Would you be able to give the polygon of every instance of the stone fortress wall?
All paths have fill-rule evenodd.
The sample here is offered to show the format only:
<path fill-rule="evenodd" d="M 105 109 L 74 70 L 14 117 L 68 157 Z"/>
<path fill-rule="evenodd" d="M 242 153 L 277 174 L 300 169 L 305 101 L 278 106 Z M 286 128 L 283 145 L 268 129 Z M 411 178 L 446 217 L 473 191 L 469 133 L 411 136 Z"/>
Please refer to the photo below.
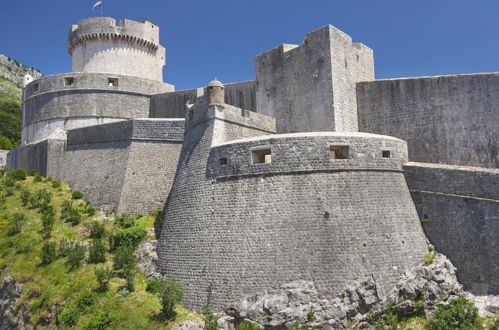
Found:
<path fill-rule="evenodd" d="M 39 142 L 49 138 L 65 138 L 65 131 L 76 128 L 124 120 L 130 118 L 145 118 L 149 117 L 150 99 L 151 95 L 174 90 L 172 85 L 136 77 L 113 74 L 91 73 L 77 73 L 73 72 L 45 77 L 28 84 L 25 89 L 23 107 L 23 131 L 22 138 L 23 144 L 30 144 Z"/>
<path fill-rule="evenodd" d="M 147 213 L 157 209 L 162 209 L 173 181 L 183 139 L 184 125 L 184 119 L 136 119 L 126 121 L 71 130 L 68 135 L 67 144 L 58 175 L 62 179 L 78 190 L 84 192 L 86 199 L 98 207 L 118 212 Z"/>
<path fill-rule="evenodd" d="M 409 148 L 409 157 L 411 161 L 433 163 L 494 168 L 499 167 L 498 143 L 499 139 L 499 73 L 487 73 L 485 74 L 473 74 L 415 78 L 379 80 L 372 82 L 364 82 L 357 85 L 358 98 L 359 126 L 360 131 L 394 136 L 407 141 Z"/>
<path fill-rule="evenodd" d="M 278 133 L 317 131 L 357 131 L 357 114 L 355 83 L 361 81 L 368 81 L 374 79 L 373 51 L 362 44 L 352 43 L 352 39 L 346 34 L 330 25 L 328 25 L 306 34 L 303 45 L 282 45 L 257 56 L 255 60 L 256 64 L 256 75 L 258 84 L 257 93 L 257 112 L 278 118 L 277 127 Z M 309 116 L 312 108 L 315 116 Z"/>
<path fill-rule="evenodd" d="M 134 76 L 163 82 L 162 69 L 165 63 L 165 48 L 159 44 L 159 27 L 148 21 L 138 22 L 126 19 L 121 21 L 119 27 L 114 19 L 106 17 L 96 17 L 79 21 L 78 24 L 72 26 L 69 35 L 69 41 L 68 51 L 72 58 L 72 72 L 79 72 L 110 73 Z"/>
<path fill-rule="evenodd" d="M 41 174 L 61 178 L 85 193 L 87 199 L 101 207 L 120 212 L 149 212 L 165 205 L 166 218 L 158 247 L 161 271 L 185 286 L 187 306 L 201 309 L 208 304 L 218 307 L 241 295 L 297 279 L 314 280 L 323 292 L 335 293 L 358 276 L 374 276 L 384 290 L 403 270 L 421 260 L 425 252 L 425 239 L 418 218 L 429 218 L 423 229 L 438 250 L 449 254 L 465 287 L 475 292 L 497 294 L 498 262 L 497 251 L 497 184 L 491 185 L 497 178 L 498 73 L 382 80 L 374 80 L 373 51 L 330 25 L 308 33 L 302 45 L 281 45 L 256 57 L 256 80 L 175 91 L 173 86 L 161 82 L 164 50 L 159 44 L 159 28 L 150 22 L 123 21 L 118 27 L 112 18 L 94 18 L 78 22 L 70 31 L 68 50 L 73 57 L 74 72 L 45 78 L 30 83 L 25 90 L 23 145 L 7 155 L 10 166 L 37 169 Z M 474 241 L 465 241 L 469 232 Z M 224 93 L 213 99 L 215 91 Z"/>
<path fill-rule="evenodd" d="M 300 133 L 269 136 L 267 117 L 229 106 L 209 106 L 201 100 L 187 115 L 186 133 L 175 181 L 165 208 L 165 219 L 158 245 L 159 266 L 167 278 L 174 278 L 187 290 L 183 302 L 197 311 L 209 306 L 219 309 L 245 294 L 262 290 L 297 279 L 312 280 L 324 295 L 334 295 L 355 279 L 373 276 L 382 289 L 387 290 L 404 270 L 422 260 L 426 251 L 426 240 L 403 175 L 402 166 L 407 160 L 406 142 L 394 138 L 361 133 Z"/>
<path fill-rule="evenodd" d="M 423 228 L 428 238 L 435 246 L 438 251 L 446 255 L 458 268 L 458 279 L 466 288 L 478 294 L 499 294 L 499 188 L 499 169 L 420 163 L 409 163 L 404 166 L 405 176 L 420 218 L 424 219 Z"/>

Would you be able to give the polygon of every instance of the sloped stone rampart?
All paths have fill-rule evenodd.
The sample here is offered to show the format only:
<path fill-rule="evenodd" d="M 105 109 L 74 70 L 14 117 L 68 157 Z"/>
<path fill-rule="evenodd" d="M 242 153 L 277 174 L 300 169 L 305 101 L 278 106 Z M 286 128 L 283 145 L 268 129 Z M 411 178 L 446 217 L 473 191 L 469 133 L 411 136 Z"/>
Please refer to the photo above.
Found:
<path fill-rule="evenodd" d="M 184 120 L 146 119 L 139 119 L 78 129 L 69 132 L 66 150 L 63 157 L 63 164 L 60 176 L 74 188 L 83 192 L 86 199 L 99 207 L 109 209 L 119 213 L 127 212 L 136 213 L 148 213 L 156 209 L 162 209 L 172 184 L 182 144 Z"/>

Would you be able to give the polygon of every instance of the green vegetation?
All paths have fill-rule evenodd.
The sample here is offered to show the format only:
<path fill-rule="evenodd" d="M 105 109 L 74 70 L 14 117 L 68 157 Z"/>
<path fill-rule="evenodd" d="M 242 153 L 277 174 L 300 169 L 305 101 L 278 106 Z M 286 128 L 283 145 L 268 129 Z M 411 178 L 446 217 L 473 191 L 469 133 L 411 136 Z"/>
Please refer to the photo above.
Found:
<path fill-rule="evenodd" d="M 21 102 L 20 98 L 10 95 L 6 93 L 0 92 L 0 149 L 9 150 L 13 149 L 16 145 L 20 143 L 22 123 L 22 117 Z"/>
<path fill-rule="evenodd" d="M 431 252 L 430 253 L 425 255 L 424 262 L 425 260 L 425 266 L 428 266 L 432 264 L 436 256 L 435 253 Z"/>
<path fill-rule="evenodd" d="M 438 306 L 437 311 L 431 320 L 429 320 L 425 328 L 428 330 L 445 330 L 464 329 L 471 330 L 480 329 L 481 327 L 479 323 L 478 310 L 473 303 L 461 298 L 457 298 L 447 305 L 442 306 Z"/>
<path fill-rule="evenodd" d="M 73 191 L 72 194 L 72 199 L 76 200 L 84 198 L 83 197 L 83 193 L 79 191 Z"/>
<path fill-rule="evenodd" d="M 204 330 L 218 330 L 219 327 L 217 322 L 219 318 L 218 316 L 214 314 L 211 308 L 206 308 L 204 311 L 204 317 L 205 321 Z"/>
<path fill-rule="evenodd" d="M 116 329 L 170 329 L 173 324 L 187 320 L 202 320 L 201 316 L 188 311 L 178 304 L 182 289 L 177 285 L 173 286 L 152 284 L 135 267 L 134 250 L 154 223 L 154 216 L 132 216 L 133 223 L 122 226 L 113 218 L 106 218 L 82 199 L 73 200 L 71 188 L 57 180 L 41 178 L 35 181 L 36 173 L 29 171 L 31 175 L 23 180 L 23 171 L 0 170 L 0 278 L 10 275 L 23 286 L 22 294 L 16 303 L 32 315 L 28 326 L 37 328 Z M 172 314 L 176 316 L 174 321 L 170 321 Z M 168 315 L 163 314 L 162 309 L 167 311 Z"/>
<path fill-rule="evenodd" d="M 165 281 L 161 293 L 161 300 L 162 310 L 167 320 L 174 320 L 176 317 L 175 305 L 176 305 L 180 302 L 182 298 L 184 293 L 183 289 L 173 280 Z"/>
<path fill-rule="evenodd" d="M 237 330 L 260 330 L 260 327 L 256 324 L 252 323 L 248 321 L 244 321 L 238 325 Z"/>

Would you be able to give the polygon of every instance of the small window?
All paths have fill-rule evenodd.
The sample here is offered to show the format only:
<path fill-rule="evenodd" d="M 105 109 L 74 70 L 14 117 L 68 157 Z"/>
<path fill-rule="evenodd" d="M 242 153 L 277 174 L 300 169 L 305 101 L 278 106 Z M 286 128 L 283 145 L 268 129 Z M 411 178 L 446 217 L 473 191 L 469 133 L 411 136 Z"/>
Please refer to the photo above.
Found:
<path fill-rule="evenodd" d="M 271 149 L 263 149 L 259 150 L 253 150 L 252 153 L 252 160 L 253 164 L 258 164 L 271 163 Z"/>
<path fill-rule="evenodd" d="M 220 158 L 219 160 L 219 164 L 223 166 L 227 165 L 228 163 L 228 159 L 226 158 Z"/>
<path fill-rule="evenodd" d="M 385 158 L 390 158 L 391 156 L 391 154 L 389 150 L 382 150 L 382 157 Z"/>
<path fill-rule="evenodd" d="M 108 86 L 111 87 L 117 87 L 118 85 L 118 79 L 116 78 L 108 78 Z"/>
<path fill-rule="evenodd" d="M 32 88 L 33 92 L 38 92 L 39 88 L 39 84 L 38 83 L 34 83 Z"/>
<path fill-rule="evenodd" d="M 348 159 L 349 157 L 349 147 L 347 146 L 330 146 L 330 158 L 333 159 Z"/>
<path fill-rule="evenodd" d="M 72 77 L 68 77 L 64 78 L 65 82 L 65 86 L 72 86 L 74 83 L 74 78 Z"/>

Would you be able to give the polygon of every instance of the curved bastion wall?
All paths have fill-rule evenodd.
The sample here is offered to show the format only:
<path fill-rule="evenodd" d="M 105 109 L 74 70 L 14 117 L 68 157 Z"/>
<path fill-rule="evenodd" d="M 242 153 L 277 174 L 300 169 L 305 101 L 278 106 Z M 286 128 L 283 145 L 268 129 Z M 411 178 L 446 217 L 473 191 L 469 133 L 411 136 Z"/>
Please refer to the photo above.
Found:
<path fill-rule="evenodd" d="M 391 137 L 360 133 L 300 133 L 281 135 L 270 135 L 214 144 L 223 125 L 207 123 L 204 131 L 198 126 L 188 126 L 174 185 L 165 209 L 165 220 L 158 245 L 159 266 L 165 277 L 177 280 L 186 290 L 183 302 L 189 307 L 200 310 L 207 306 L 220 309 L 246 294 L 267 289 L 295 280 L 313 280 L 321 293 L 327 296 L 337 294 L 354 280 L 372 276 L 383 290 L 388 290 L 405 270 L 421 261 L 427 250 L 425 237 L 402 171 L 402 164 L 407 162 L 406 142 Z M 223 130 L 230 130 L 230 123 Z"/>
<path fill-rule="evenodd" d="M 130 75 L 159 81 L 163 80 L 162 70 L 165 63 L 165 48 L 159 44 L 159 27 L 153 23 L 148 21 L 139 22 L 123 19 L 118 27 L 114 19 L 106 17 L 97 17 L 79 21 L 78 24 L 72 26 L 68 37 L 68 51 L 72 58 L 72 67 L 74 72 L 104 72 Z"/>
<path fill-rule="evenodd" d="M 23 144 L 33 144 L 48 138 L 65 138 L 66 130 L 119 121 L 131 118 L 144 118 L 149 116 L 150 96 L 154 94 L 169 92 L 175 90 L 172 85 L 138 77 L 111 74 L 81 73 L 72 72 L 45 77 L 37 80 L 27 85 L 24 94 L 23 124 L 22 139 Z"/>

